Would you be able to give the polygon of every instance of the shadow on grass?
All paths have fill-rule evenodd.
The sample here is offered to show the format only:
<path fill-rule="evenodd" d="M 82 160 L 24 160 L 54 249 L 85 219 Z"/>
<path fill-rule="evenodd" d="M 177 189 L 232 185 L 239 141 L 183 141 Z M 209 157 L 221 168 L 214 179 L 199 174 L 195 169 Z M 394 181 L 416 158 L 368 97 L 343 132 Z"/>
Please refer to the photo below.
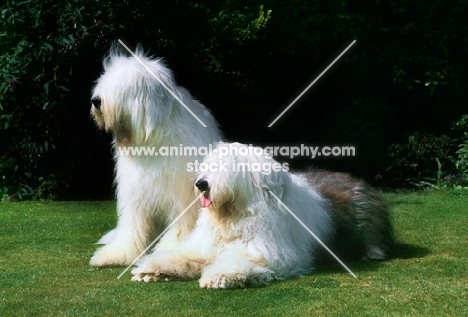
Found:
<path fill-rule="evenodd" d="M 405 259 L 418 258 L 422 258 L 431 253 L 430 249 L 424 247 L 402 243 L 397 243 L 393 252 L 391 255 L 390 259 Z"/>
<path fill-rule="evenodd" d="M 396 243 L 395 247 L 393 251 L 390 255 L 388 259 L 384 260 L 371 260 L 367 261 L 363 260 L 342 260 L 354 273 L 376 271 L 381 265 L 387 261 L 394 259 L 403 259 L 422 258 L 431 253 L 430 249 L 424 247 L 402 243 Z M 317 264 L 317 273 L 336 273 L 344 271 L 343 267 L 333 259 L 331 257 Z"/>

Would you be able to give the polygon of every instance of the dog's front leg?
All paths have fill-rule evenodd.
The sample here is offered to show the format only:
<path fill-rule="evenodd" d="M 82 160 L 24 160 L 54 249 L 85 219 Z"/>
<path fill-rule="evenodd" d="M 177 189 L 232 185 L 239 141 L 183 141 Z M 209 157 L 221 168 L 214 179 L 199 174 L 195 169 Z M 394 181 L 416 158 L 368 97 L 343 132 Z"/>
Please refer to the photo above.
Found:
<path fill-rule="evenodd" d="M 141 212 L 136 208 L 132 208 L 132 210 L 120 212 L 117 227 L 107 234 L 102 237 L 98 244 L 104 244 L 104 246 L 97 250 L 91 259 L 90 264 L 97 267 L 112 266 L 122 266 L 131 264 L 147 246 L 150 242 L 154 230 L 151 226 L 154 221 L 153 217 L 147 213 Z"/>
<path fill-rule="evenodd" d="M 193 232 L 187 238 L 172 249 L 156 248 L 154 252 L 144 257 L 137 263 L 137 267 L 132 272 L 133 276 L 132 281 L 146 281 L 144 282 L 156 281 L 183 280 L 196 278 L 201 275 L 202 269 L 208 264 L 212 263 L 216 253 L 215 242 L 216 231 L 211 226 L 205 212 L 202 211 Z"/>
<path fill-rule="evenodd" d="M 132 281 L 145 282 L 160 281 L 183 280 L 193 279 L 199 276 L 206 262 L 196 254 L 189 250 L 182 251 L 182 249 L 178 250 L 173 251 L 166 250 L 158 251 L 146 256 L 138 263 L 136 268 L 132 270 Z"/>
<path fill-rule="evenodd" d="M 232 288 L 245 287 L 247 284 L 255 286 L 264 285 L 269 283 L 276 278 L 275 272 L 269 268 L 266 260 L 258 254 L 253 254 L 249 249 L 248 245 L 240 241 L 226 245 L 218 255 L 214 263 L 208 266 L 203 270 L 201 278 L 199 282 L 201 288 Z"/>

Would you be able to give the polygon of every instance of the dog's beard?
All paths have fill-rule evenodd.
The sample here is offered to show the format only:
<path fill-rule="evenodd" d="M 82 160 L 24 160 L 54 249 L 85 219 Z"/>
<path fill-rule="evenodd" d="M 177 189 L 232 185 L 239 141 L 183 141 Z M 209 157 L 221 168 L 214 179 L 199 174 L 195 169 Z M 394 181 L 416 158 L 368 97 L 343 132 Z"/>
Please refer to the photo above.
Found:
<path fill-rule="evenodd" d="M 132 138 L 131 128 L 129 124 L 127 124 L 125 120 L 121 120 L 117 122 L 109 122 L 109 118 L 106 119 L 106 115 L 102 112 L 93 106 L 91 112 L 95 122 L 99 129 L 109 132 L 113 133 L 118 144 L 124 145 L 130 143 Z"/>
<path fill-rule="evenodd" d="M 127 125 L 122 122 L 121 122 L 114 124 L 114 126 L 111 130 L 115 137 L 118 144 L 122 144 L 123 145 L 127 144 L 131 142 L 132 133 L 131 132 L 131 128 Z"/>
<path fill-rule="evenodd" d="M 91 112 L 91 113 L 95 122 L 99 129 L 105 129 L 105 122 L 103 114 L 97 109 L 93 106 L 92 105 Z"/>
<path fill-rule="evenodd" d="M 227 191 L 221 194 L 219 193 L 213 195 L 213 193 L 207 192 L 200 198 L 202 208 L 205 208 L 214 218 L 219 223 L 234 223 L 245 217 L 249 215 L 249 212 L 247 212 L 247 202 L 245 198 L 233 192 Z M 229 194 L 225 193 L 229 192 Z"/>
<path fill-rule="evenodd" d="M 219 223 L 230 223 L 238 219 L 239 218 L 237 214 L 238 210 L 237 210 L 232 202 L 227 202 L 229 203 L 218 204 L 214 203 L 210 203 L 208 207 L 204 207 L 213 217 Z"/>

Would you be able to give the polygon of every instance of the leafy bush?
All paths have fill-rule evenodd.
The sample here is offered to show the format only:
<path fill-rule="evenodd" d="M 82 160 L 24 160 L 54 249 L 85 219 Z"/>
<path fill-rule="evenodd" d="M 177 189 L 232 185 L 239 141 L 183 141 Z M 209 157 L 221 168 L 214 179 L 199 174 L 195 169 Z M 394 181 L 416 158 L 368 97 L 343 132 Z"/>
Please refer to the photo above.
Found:
<path fill-rule="evenodd" d="M 407 181 L 415 185 L 429 185 L 439 183 L 443 178 L 443 171 L 448 170 L 449 171 L 453 170 L 453 157 L 456 141 L 446 135 L 438 136 L 421 132 L 416 132 L 409 136 L 406 143 L 402 144 L 391 144 L 388 150 L 392 164 L 389 170 L 396 178 Z"/>
<path fill-rule="evenodd" d="M 342 142 L 342 126 L 350 133 L 348 139 L 362 140 L 363 148 L 358 164 L 348 163 L 358 170 L 373 170 L 381 163 L 383 148 L 409 131 L 426 128 L 435 118 L 444 123 L 452 120 L 451 115 L 466 100 L 468 68 L 464 62 L 467 43 L 459 40 L 467 37 L 466 2 L 392 1 L 351 2 L 248 0 L 205 0 L 151 1 L 71 0 L 63 1 L 41 0 L 5 0 L 0 3 L 0 143 L 0 195 L 3 199 L 33 197 L 97 198 L 110 196 L 113 170 L 108 136 L 98 132 L 89 117 L 90 88 L 102 69 L 101 60 L 111 43 L 119 38 L 131 44 L 140 43 L 153 54 L 166 58 L 182 86 L 186 86 L 214 112 L 228 137 L 246 142 L 291 142 L 290 137 L 319 142 Z M 320 83 L 321 87 L 300 101 L 313 105 L 313 117 L 304 106 L 291 113 L 294 133 L 285 133 L 283 126 L 265 133 L 259 123 L 264 116 L 284 109 L 286 101 L 316 72 L 351 39 L 357 39 L 358 45 Z M 433 159 L 422 161 L 416 163 L 431 177 L 437 178 L 437 162 Z M 419 173 L 407 163 L 400 165 L 392 164 L 394 170 L 417 179 Z M 466 168 L 463 147 L 455 157 Z M 444 170 L 449 166 L 444 158 L 440 160 Z M 426 117 L 420 121 L 420 113 L 427 110 Z M 243 122 L 247 128 L 239 129 L 239 122 Z"/>
<path fill-rule="evenodd" d="M 96 129 L 89 117 L 89 99 L 92 84 L 102 70 L 101 61 L 111 43 L 118 38 L 129 39 L 135 44 L 140 41 L 156 43 L 160 51 L 168 52 L 179 46 L 195 53 L 203 60 L 208 61 L 206 68 L 225 74 L 220 58 L 213 53 L 223 40 L 232 38 L 231 48 L 253 40 L 260 29 L 264 28 L 270 16 L 270 11 L 255 3 L 238 6 L 241 2 L 223 1 L 215 4 L 209 1 L 192 2 L 188 0 L 171 3 L 159 3 L 142 0 L 117 2 L 109 0 L 72 0 L 66 1 L 44 0 L 33 0 L 19 1 L 7 0 L 0 5 L 0 143 L 0 196 L 9 197 L 14 194 L 19 199 L 30 197 L 45 198 L 71 196 L 85 198 L 102 195 L 102 187 L 99 179 L 105 169 L 107 174 L 112 174 L 108 136 L 96 133 Z M 182 26 L 180 19 L 193 22 L 190 30 Z"/>
<path fill-rule="evenodd" d="M 116 27 L 111 25 L 102 25 L 93 17 L 99 11 L 97 7 L 98 1 L 74 1 L 60 2 L 48 0 L 39 1 L 7 1 L 1 6 L 0 28 L 3 32 L 0 41 L 0 126 L 2 147 L 0 151 L 0 164 L 1 186 L 3 193 L 16 194 L 20 199 L 33 196 L 35 187 L 39 187 L 43 179 L 48 184 L 50 175 L 61 160 L 66 161 L 67 154 L 63 148 L 63 144 L 77 141 L 69 139 L 68 130 L 73 124 L 77 110 L 82 111 L 77 103 L 83 101 L 79 99 L 75 102 L 69 100 L 79 94 L 76 81 L 80 75 L 85 50 L 90 47 L 108 47 L 104 35 Z M 70 180 L 70 175 L 64 175 L 62 181 L 67 184 Z M 110 12 L 111 5 L 107 2 L 107 8 Z"/>
<path fill-rule="evenodd" d="M 389 147 L 388 152 L 392 163 L 388 170 L 393 177 L 399 180 L 403 180 L 418 187 L 440 188 L 442 186 L 448 187 L 467 186 L 468 182 L 468 115 L 464 115 L 452 125 L 452 130 L 462 131 L 463 135 L 458 138 L 451 138 L 446 135 L 436 136 L 427 133 L 417 132 L 409 136 L 407 143 L 401 144 L 393 144 Z"/>
<path fill-rule="evenodd" d="M 464 114 L 458 121 L 453 124 L 452 128 L 455 130 L 463 131 L 462 142 L 458 147 L 458 151 L 456 152 L 457 156 L 456 166 L 463 174 L 468 175 L 468 114 Z"/>

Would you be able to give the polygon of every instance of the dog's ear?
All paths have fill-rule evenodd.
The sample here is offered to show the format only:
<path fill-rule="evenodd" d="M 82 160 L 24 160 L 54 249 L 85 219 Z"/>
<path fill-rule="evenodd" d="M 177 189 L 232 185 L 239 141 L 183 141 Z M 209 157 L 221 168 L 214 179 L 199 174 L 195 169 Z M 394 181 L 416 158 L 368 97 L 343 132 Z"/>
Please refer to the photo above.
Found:
<path fill-rule="evenodd" d="M 165 67 L 161 60 L 145 60 L 152 72 L 152 73 L 145 72 L 140 79 L 141 81 L 138 86 L 142 95 L 143 109 L 146 133 L 145 140 L 149 137 L 156 127 L 158 127 L 158 132 L 164 135 L 170 133 L 174 127 L 170 126 L 171 122 L 170 117 L 173 111 L 175 103 L 177 102 L 173 96 L 172 93 L 179 95 L 172 73 L 169 69 Z"/>

